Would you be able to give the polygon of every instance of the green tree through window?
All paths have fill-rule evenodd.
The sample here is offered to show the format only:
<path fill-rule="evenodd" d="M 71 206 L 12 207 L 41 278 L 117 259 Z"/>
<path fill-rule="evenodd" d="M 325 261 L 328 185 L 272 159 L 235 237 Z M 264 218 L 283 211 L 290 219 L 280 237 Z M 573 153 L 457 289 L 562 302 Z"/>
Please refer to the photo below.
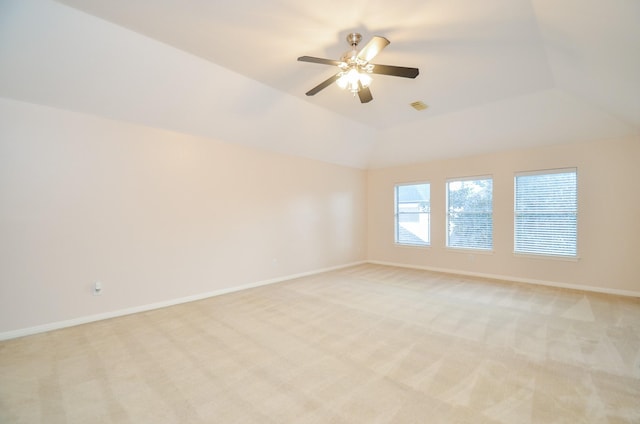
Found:
<path fill-rule="evenodd" d="M 447 181 L 447 246 L 457 248 L 485 249 L 489 250 L 493 248 L 492 178 L 483 178 L 481 179 L 464 179 Z"/>

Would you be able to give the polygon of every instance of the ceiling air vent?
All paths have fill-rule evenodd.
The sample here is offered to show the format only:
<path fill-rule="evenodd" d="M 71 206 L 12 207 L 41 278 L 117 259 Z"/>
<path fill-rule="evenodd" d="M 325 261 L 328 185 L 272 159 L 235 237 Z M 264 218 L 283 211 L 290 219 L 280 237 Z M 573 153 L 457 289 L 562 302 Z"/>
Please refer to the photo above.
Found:
<path fill-rule="evenodd" d="M 428 107 L 424 102 L 420 101 L 417 101 L 410 103 L 410 106 L 419 111 L 427 109 Z"/>

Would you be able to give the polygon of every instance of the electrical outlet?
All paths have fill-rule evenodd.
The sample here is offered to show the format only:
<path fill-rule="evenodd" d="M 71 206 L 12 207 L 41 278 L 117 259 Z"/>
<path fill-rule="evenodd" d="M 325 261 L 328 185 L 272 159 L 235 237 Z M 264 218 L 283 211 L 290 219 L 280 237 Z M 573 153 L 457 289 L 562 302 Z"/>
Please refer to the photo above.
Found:
<path fill-rule="evenodd" d="M 103 290 L 102 283 L 98 281 L 94 283 L 93 290 L 93 295 L 96 296 L 101 295 Z"/>

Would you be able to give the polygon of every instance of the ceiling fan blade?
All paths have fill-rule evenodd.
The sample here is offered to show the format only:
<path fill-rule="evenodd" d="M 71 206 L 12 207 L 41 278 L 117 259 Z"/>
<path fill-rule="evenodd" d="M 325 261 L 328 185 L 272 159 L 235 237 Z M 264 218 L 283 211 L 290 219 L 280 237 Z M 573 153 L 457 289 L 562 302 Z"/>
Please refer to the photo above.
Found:
<path fill-rule="evenodd" d="M 318 85 L 307 92 L 305 94 L 308 96 L 312 96 L 316 94 L 320 91 L 327 87 L 337 80 L 340 77 L 340 73 L 338 73 L 329 78 Z"/>
<path fill-rule="evenodd" d="M 337 66 L 342 62 L 335 60 L 327 59 L 308 56 L 302 56 L 297 59 L 297 60 L 303 62 L 317 63 L 320 64 L 333 65 Z"/>
<path fill-rule="evenodd" d="M 364 88 L 360 82 L 359 83 L 359 88 L 358 95 L 361 102 L 362 103 L 367 103 L 373 100 L 373 98 L 370 90 L 369 87 Z"/>
<path fill-rule="evenodd" d="M 361 59 L 367 62 L 371 60 L 391 42 L 383 37 L 378 36 L 374 36 L 360 51 L 357 56 L 358 59 Z"/>
<path fill-rule="evenodd" d="M 417 68 L 402 67 L 386 65 L 372 64 L 375 66 L 371 72 L 374 74 L 378 74 L 394 76 L 408 78 L 416 78 L 419 73 L 419 69 Z"/>

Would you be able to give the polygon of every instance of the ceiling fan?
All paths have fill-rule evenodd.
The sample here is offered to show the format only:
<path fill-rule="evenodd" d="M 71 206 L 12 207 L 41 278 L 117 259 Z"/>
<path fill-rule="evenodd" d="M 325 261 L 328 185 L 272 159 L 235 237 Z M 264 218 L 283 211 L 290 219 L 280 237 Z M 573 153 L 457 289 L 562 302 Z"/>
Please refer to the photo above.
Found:
<path fill-rule="evenodd" d="M 384 37 L 374 36 L 359 52 L 356 48 L 362 39 L 361 33 L 350 33 L 346 38 L 351 48 L 339 60 L 335 60 L 306 56 L 298 57 L 298 61 L 315 63 L 338 66 L 339 71 L 334 75 L 307 92 L 306 96 L 313 96 L 335 82 L 342 88 L 358 95 L 361 103 L 369 103 L 373 98 L 369 86 L 372 80 L 369 74 L 378 74 L 409 78 L 416 78 L 419 73 L 419 68 L 402 67 L 369 63 L 373 58 L 391 42 Z"/>

